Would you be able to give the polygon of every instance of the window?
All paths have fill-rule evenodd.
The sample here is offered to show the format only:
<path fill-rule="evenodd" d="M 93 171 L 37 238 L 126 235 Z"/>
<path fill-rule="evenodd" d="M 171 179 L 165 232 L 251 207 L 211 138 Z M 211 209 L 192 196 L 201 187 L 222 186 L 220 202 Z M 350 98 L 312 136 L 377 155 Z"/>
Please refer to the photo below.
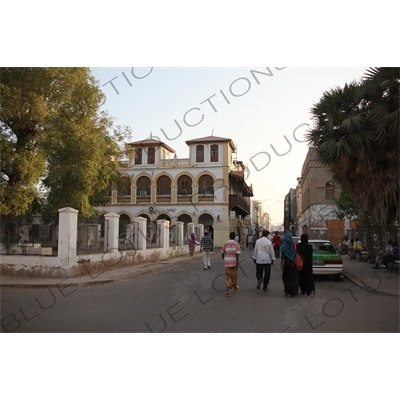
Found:
<path fill-rule="evenodd" d="M 142 163 L 142 148 L 138 148 L 137 150 L 136 148 L 135 161 L 135 165 L 141 165 Z"/>
<path fill-rule="evenodd" d="M 213 162 L 218 162 L 218 145 L 211 145 L 210 154 L 210 161 Z"/>
<path fill-rule="evenodd" d="M 167 176 L 161 176 L 157 181 L 157 195 L 170 195 L 171 193 L 171 179 Z"/>
<path fill-rule="evenodd" d="M 199 193 L 202 194 L 214 194 L 213 182 L 213 178 L 211 176 L 207 175 L 204 175 L 200 177 L 199 182 Z"/>
<path fill-rule="evenodd" d="M 192 194 L 192 181 L 190 177 L 185 175 L 182 175 L 178 180 L 178 195 L 181 194 L 185 195 L 186 194 Z"/>
<path fill-rule="evenodd" d="M 335 187 L 334 183 L 330 181 L 326 183 L 326 199 L 329 200 L 333 200 L 335 197 Z"/>
<path fill-rule="evenodd" d="M 149 147 L 148 150 L 148 164 L 155 164 L 155 148 L 153 147 Z"/>
<path fill-rule="evenodd" d="M 131 182 L 130 178 L 124 177 L 123 180 L 123 187 L 121 191 L 122 193 L 120 194 L 125 195 L 131 195 Z"/>
<path fill-rule="evenodd" d="M 203 145 L 200 145 L 196 146 L 196 162 L 204 162 L 204 147 Z"/>
<path fill-rule="evenodd" d="M 137 193 L 140 195 L 150 195 L 150 184 L 151 186 L 150 179 L 147 177 L 140 177 L 137 181 Z"/>

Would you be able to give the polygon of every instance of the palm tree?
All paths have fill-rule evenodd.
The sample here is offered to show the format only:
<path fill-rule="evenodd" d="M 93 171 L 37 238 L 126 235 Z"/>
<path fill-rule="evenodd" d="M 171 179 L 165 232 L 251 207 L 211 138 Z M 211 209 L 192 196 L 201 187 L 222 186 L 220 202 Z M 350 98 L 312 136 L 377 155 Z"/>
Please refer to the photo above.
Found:
<path fill-rule="evenodd" d="M 318 161 L 329 168 L 333 175 L 333 179 L 351 194 L 356 205 L 366 212 L 370 213 L 385 226 L 391 225 L 399 214 L 399 81 L 400 68 L 374 68 L 368 70 L 361 81 L 347 84 L 342 88 L 338 87 L 324 93 L 319 102 L 311 109 L 313 124 L 308 133 L 309 145 L 315 147 Z"/>

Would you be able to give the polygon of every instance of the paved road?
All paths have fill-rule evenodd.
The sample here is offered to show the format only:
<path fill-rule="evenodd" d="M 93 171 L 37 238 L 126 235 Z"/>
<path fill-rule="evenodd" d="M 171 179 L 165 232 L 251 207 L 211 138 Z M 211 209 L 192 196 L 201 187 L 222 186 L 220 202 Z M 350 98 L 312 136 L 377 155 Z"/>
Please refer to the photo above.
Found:
<path fill-rule="evenodd" d="M 284 299 L 280 270 L 277 265 L 272 269 L 271 280 L 268 293 L 256 290 L 255 268 L 249 256 L 251 251 L 245 251 L 242 256 L 241 267 L 238 273 L 240 290 L 229 298 L 225 297 L 225 287 L 223 261 L 218 253 L 212 256 L 212 270 L 203 271 L 200 259 L 168 266 L 163 271 L 149 272 L 124 280 L 95 286 L 58 288 L 2 288 L 1 307 L 2 332 L 177 332 L 319 332 L 399 332 L 399 301 L 397 297 L 374 293 L 363 290 L 346 279 L 334 283 L 330 277 L 316 277 L 316 295 L 314 299 L 302 298 Z"/>

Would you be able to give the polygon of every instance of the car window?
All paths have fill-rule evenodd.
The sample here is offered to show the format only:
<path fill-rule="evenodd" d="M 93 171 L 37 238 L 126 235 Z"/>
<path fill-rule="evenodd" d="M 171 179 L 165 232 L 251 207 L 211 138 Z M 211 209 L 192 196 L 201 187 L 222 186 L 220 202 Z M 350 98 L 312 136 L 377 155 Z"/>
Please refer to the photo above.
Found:
<path fill-rule="evenodd" d="M 313 253 L 320 254 L 325 254 L 336 253 L 336 251 L 332 244 L 328 242 L 318 242 L 316 243 L 311 243 L 311 244 L 313 248 Z"/>

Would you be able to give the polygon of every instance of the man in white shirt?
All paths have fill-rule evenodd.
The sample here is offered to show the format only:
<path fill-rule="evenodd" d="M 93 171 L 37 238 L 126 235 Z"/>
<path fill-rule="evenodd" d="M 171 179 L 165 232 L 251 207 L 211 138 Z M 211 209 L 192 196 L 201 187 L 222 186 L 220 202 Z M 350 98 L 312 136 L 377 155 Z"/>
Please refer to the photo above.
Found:
<path fill-rule="evenodd" d="M 275 258 L 275 254 L 272 243 L 268 238 L 269 233 L 267 230 L 263 230 L 261 238 L 256 241 L 254 250 L 253 259 L 256 266 L 257 289 L 259 290 L 263 283 L 263 291 L 267 291 L 269 282 L 270 281 L 271 265 L 273 265 Z"/>

